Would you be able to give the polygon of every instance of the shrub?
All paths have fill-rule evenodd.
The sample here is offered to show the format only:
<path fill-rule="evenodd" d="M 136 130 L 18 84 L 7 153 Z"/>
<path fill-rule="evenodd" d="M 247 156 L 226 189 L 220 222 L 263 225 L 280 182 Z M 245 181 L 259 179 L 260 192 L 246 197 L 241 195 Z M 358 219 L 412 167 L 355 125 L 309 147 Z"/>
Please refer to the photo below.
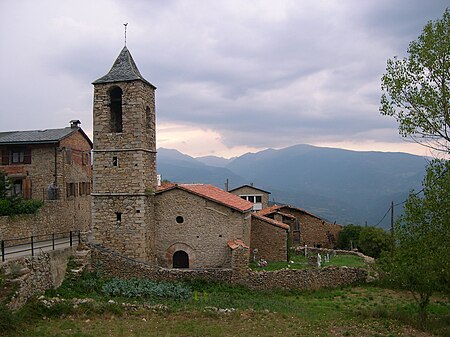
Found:
<path fill-rule="evenodd" d="M 357 225 L 350 224 L 345 226 L 339 234 L 337 245 L 338 248 L 341 249 L 350 250 L 350 249 L 358 247 L 359 239 L 360 234 L 363 227 L 358 225 Z"/>
<path fill-rule="evenodd" d="M 391 235 L 382 228 L 372 227 L 363 227 L 360 233 L 359 240 L 359 248 L 363 254 L 376 258 L 379 258 L 383 251 L 390 251 L 393 247 L 393 240 Z"/>
<path fill-rule="evenodd" d="M 39 200 L 20 200 L 15 206 L 15 214 L 35 214 L 38 210 L 40 208 L 43 206 L 43 202 Z"/>
<path fill-rule="evenodd" d="M 16 198 L 8 198 L 6 199 L 0 199 L 0 216 L 8 216 L 22 214 L 34 214 L 43 206 L 43 202 L 38 200 L 24 200 Z"/>
<path fill-rule="evenodd" d="M 135 297 L 158 298 L 187 299 L 192 297 L 192 289 L 186 285 L 178 283 L 161 282 L 157 282 L 141 279 L 134 278 L 129 280 L 114 278 L 105 283 L 102 288 L 102 292 L 108 295 L 113 296 Z"/>
<path fill-rule="evenodd" d="M 12 208 L 12 204 L 10 200 L 8 199 L 0 199 L 0 216 L 12 215 L 11 214 Z"/>

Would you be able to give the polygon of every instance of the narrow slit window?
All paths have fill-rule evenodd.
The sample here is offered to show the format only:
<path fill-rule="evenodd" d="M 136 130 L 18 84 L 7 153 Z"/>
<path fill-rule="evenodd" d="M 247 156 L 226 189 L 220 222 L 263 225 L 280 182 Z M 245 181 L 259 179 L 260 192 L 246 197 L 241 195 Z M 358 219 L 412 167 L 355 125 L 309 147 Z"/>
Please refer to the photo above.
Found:
<path fill-rule="evenodd" d="M 123 213 L 119 212 L 114 213 L 116 214 L 116 220 L 117 222 L 121 222 L 122 220 L 122 214 Z"/>
<path fill-rule="evenodd" d="M 113 156 L 112 163 L 113 166 L 117 167 L 118 165 L 118 158 L 117 156 Z"/>

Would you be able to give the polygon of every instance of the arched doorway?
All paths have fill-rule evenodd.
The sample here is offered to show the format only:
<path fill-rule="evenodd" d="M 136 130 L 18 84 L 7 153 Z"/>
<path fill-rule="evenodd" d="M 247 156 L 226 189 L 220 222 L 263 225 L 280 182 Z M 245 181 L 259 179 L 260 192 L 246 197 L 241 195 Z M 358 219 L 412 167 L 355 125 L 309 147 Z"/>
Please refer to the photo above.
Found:
<path fill-rule="evenodd" d="M 173 268 L 189 268 L 189 258 L 188 254 L 185 251 L 179 250 L 173 254 Z"/>

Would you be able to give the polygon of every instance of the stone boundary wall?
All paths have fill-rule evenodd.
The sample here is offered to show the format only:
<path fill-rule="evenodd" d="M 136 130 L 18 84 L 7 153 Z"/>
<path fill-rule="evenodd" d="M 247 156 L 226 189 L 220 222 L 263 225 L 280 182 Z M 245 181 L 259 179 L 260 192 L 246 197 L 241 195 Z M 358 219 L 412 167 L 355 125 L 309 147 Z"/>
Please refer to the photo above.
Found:
<path fill-rule="evenodd" d="M 17 283 L 17 289 L 8 305 L 9 309 L 16 310 L 23 306 L 29 298 L 44 293 L 47 289 L 56 288 L 62 284 L 66 271 L 68 258 L 76 252 L 76 246 L 44 253 L 34 257 L 25 257 L 9 260 L 0 264 L 0 269 L 2 269 L 8 282 Z"/>
<path fill-rule="evenodd" d="M 130 278 L 140 278 L 149 279 L 157 281 L 182 281 L 198 279 L 209 281 L 231 283 L 232 270 L 219 268 L 199 269 L 172 269 L 164 268 L 141 261 L 135 260 L 96 244 L 86 244 L 87 248 L 91 250 L 91 267 L 98 267 L 102 273 L 106 275 L 129 279 Z"/>
<path fill-rule="evenodd" d="M 123 278 L 145 278 L 160 281 L 178 281 L 200 279 L 211 281 L 230 283 L 239 283 L 247 286 L 252 289 L 262 289 L 266 290 L 278 288 L 303 290 L 310 289 L 318 289 L 324 287 L 335 287 L 367 282 L 368 271 L 359 268 L 341 267 L 327 267 L 319 269 L 293 270 L 286 269 L 275 271 L 256 272 L 247 268 L 229 269 L 169 269 L 134 260 L 99 245 L 87 244 L 88 248 L 91 249 L 92 266 L 99 266 L 102 272 L 108 275 Z"/>
<path fill-rule="evenodd" d="M 293 289 L 302 290 L 317 289 L 325 287 L 329 288 L 361 283 L 365 283 L 367 279 L 368 273 L 365 269 L 343 267 L 327 267 L 319 269 L 291 270 L 285 269 L 275 271 L 249 272 L 247 279 L 247 286 L 252 289 L 266 290 L 278 288 L 281 289 Z"/>

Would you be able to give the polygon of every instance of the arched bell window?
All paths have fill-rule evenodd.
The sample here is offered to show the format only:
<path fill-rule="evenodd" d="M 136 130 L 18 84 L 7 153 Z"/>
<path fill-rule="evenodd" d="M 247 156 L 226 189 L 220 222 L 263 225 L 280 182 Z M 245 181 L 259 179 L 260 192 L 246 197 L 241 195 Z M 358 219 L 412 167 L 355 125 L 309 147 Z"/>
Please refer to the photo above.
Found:
<path fill-rule="evenodd" d="M 109 96 L 110 94 L 110 111 L 111 115 L 110 118 L 110 122 L 111 132 L 119 133 L 123 131 L 122 120 L 122 97 L 123 93 L 120 87 L 113 87 L 110 91 Z"/>

